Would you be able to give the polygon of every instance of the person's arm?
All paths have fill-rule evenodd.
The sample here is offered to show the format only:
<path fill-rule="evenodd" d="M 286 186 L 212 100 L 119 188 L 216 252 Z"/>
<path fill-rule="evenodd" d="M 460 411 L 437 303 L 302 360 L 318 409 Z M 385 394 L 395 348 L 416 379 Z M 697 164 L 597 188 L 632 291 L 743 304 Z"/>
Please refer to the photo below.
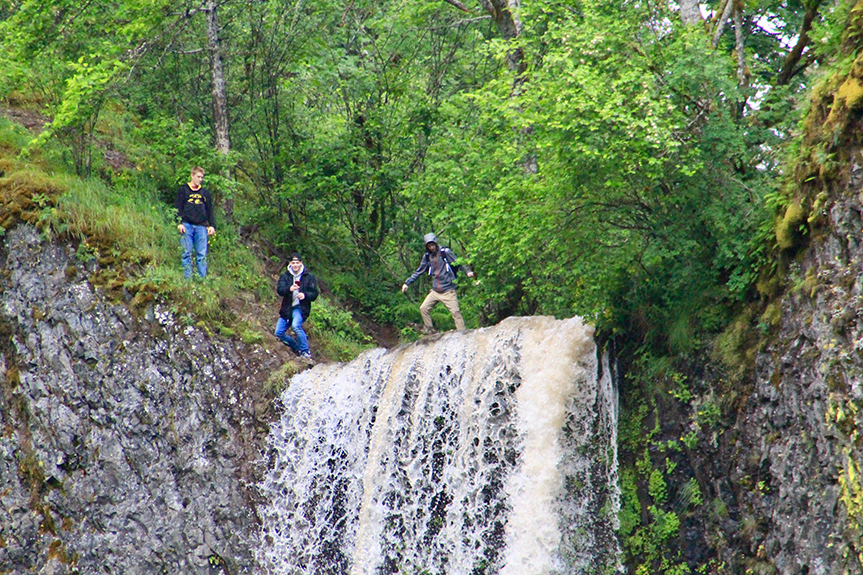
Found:
<path fill-rule="evenodd" d="M 446 259 L 450 266 L 459 272 L 464 272 L 467 277 L 473 277 L 474 273 L 471 268 L 467 264 L 461 263 L 457 263 L 457 257 L 453 251 L 447 248 L 443 248 L 445 253 Z"/>
<path fill-rule="evenodd" d="M 291 289 L 290 289 L 293 284 L 293 278 L 291 274 L 285 271 L 280 277 L 278 281 L 277 288 L 277 292 L 279 296 L 286 297 L 291 294 Z"/>
<path fill-rule="evenodd" d="M 402 293 L 406 292 L 407 288 L 418 279 L 420 275 L 421 275 L 427 271 L 429 267 L 429 259 L 426 253 L 422 258 L 419 266 L 417 269 L 410 277 L 406 279 L 402 287 Z"/>
<path fill-rule="evenodd" d="M 215 235 L 215 224 L 213 204 L 212 195 L 209 190 L 205 190 L 205 204 L 207 217 L 208 227 L 207 231 L 209 235 Z"/>
<path fill-rule="evenodd" d="M 319 292 L 317 284 L 316 279 L 313 274 L 307 272 L 304 276 L 304 282 L 302 282 L 306 284 L 302 289 L 302 293 L 304 294 L 304 298 L 309 300 L 310 302 L 315 300 L 318 296 Z"/>

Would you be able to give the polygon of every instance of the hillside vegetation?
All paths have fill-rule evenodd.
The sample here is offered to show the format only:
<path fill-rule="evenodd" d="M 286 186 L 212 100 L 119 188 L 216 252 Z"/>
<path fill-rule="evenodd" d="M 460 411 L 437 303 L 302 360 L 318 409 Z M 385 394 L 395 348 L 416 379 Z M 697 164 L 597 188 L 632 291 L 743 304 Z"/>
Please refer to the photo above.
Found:
<path fill-rule="evenodd" d="M 667 484 L 675 474 L 653 440 L 668 404 L 694 427 L 675 447 L 690 450 L 738 399 L 694 386 L 691 365 L 710 355 L 723 364 L 729 389 L 752 369 L 756 339 L 776 325 L 778 308 L 769 305 L 784 281 L 784 267 L 807 238 L 814 202 L 794 192 L 810 172 L 783 173 L 782 166 L 810 156 L 830 170 L 830 147 L 796 140 L 813 82 L 854 59 L 840 46 L 860 43 L 847 32 L 860 10 L 847 3 L 765 1 L 751 7 L 728 1 L 676 4 L 528 1 L 515 13 L 496 1 L 303 3 L 290 1 L 177 3 L 97 0 L 81 4 L 16 2 L 0 7 L 0 102 L 17 117 L 43 118 L 28 129 L 0 119 L 2 230 L 26 220 L 45 233 L 75 239 L 81 259 L 97 258 L 102 268 L 90 281 L 134 306 L 165 297 L 182 317 L 228 337 L 269 343 L 277 303 L 272 283 L 291 251 L 299 251 L 326 288 L 310 322 L 313 347 L 331 360 L 349 359 L 386 331 L 386 342 L 415 340 L 420 289 L 403 296 L 398 288 L 420 260 L 422 234 L 433 231 L 478 273 L 475 281 L 461 280 L 459 299 L 469 328 L 491 324 L 513 314 L 581 315 L 597 323 L 599 337 L 614 348 L 627 375 L 623 395 L 623 530 L 628 564 L 638 573 L 724 572 L 712 554 L 681 555 L 682 525 L 705 505 L 698 482 L 678 482 L 673 502 Z M 208 282 L 188 284 L 182 278 L 171 204 L 174 192 L 195 165 L 203 166 L 219 207 Z M 860 100 L 859 84 L 832 86 L 852 109 Z M 438 328 L 453 328 L 445 309 L 433 316 Z M 828 105 L 816 94 L 813 107 Z"/>
<path fill-rule="evenodd" d="M 241 339 L 246 343 L 280 343 L 266 337 L 275 323 L 278 297 L 273 288 L 282 263 L 263 260 L 261 250 L 252 240 L 244 241 L 236 227 L 226 226 L 212 239 L 209 258 L 212 271 L 205 282 L 190 282 L 184 279 L 178 263 L 180 253 L 173 206 L 161 201 L 153 189 L 142 185 L 132 177 L 110 184 L 95 178 L 86 179 L 64 172 L 61 166 L 52 166 L 41 153 L 27 153 L 27 160 L 21 159 L 21 150 L 31 138 L 20 125 L 0 117 L 0 205 L 2 209 L 1 229 L 8 229 L 20 222 L 32 223 L 47 237 L 74 241 L 77 246 L 76 257 L 83 263 L 94 262 L 91 284 L 139 310 L 157 298 L 171 303 L 171 308 L 183 321 L 200 325 L 212 333 Z M 348 313 L 340 308 L 332 295 L 323 295 L 316 304 L 316 314 L 309 326 L 314 341 L 323 358 L 334 360 L 350 359 L 373 342 Z"/>

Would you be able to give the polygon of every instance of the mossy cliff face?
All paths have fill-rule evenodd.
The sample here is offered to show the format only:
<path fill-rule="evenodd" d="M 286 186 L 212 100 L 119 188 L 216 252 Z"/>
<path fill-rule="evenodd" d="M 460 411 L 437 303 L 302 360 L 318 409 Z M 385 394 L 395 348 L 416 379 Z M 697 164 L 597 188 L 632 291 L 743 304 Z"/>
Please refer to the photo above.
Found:
<path fill-rule="evenodd" d="M 712 574 L 815 575 L 863 574 L 863 194 L 863 0 L 850 10 L 841 50 L 814 91 L 794 160 L 787 167 L 786 208 L 776 216 L 775 266 L 758 281 L 759 302 L 752 302 L 713 345 L 713 359 L 691 357 L 675 365 L 677 379 L 667 376 L 656 395 L 655 406 L 635 393 L 645 386 L 622 386 L 621 400 L 627 414 L 647 413 L 634 429 L 627 432 L 628 419 L 621 416 L 621 436 L 649 440 L 631 441 L 641 450 L 624 454 L 623 489 L 631 524 L 648 526 L 624 535 L 624 542 L 640 553 L 637 573 L 669 573 L 668 564 Z M 666 540 L 655 534 L 671 514 L 680 523 Z M 665 546 L 651 556 L 648 536 Z"/>
<path fill-rule="evenodd" d="M 261 383 L 279 364 L 277 358 L 259 347 L 211 339 L 200 327 L 181 325 L 169 310 L 156 305 L 135 316 L 125 305 L 111 302 L 86 281 L 97 264 L 77 262 L 73 246 L 44 242 L 32 226 L 20 225 L 4 235 L 0 255 L 0 355 L 0 573 L 250 573 L 257 522 L 253 484 L 258 478 L 262 447 L 272 413 L 272 398 L 264 396 Z"/>
<path fill-rule="evenodd" d="M 740 408 L 726 456 L 731 463 L 729 477 L 737 519 L 750 518 L 741 531 L 728 533 L 729 540 L 741 545 L 764 572 L 788 574 L 830 574 L 863 573 L 863 484 L 860 471 L 863 464 L 863 281 L 863 49 L 863 1 L 851 10 L 842 53 L 834 71 L 814 91 L 791 187 L 793 196 L 783 220 L 777 227 L 777 243 L 781 252 L 780 274 L 786 279 L 781 291 L 770 298 L 768 309 L 781 308 L 781 315 L 761 324 L 771 327 L 755 360 L 754 390 Z M 784 224 L 793 220 L 794 233 Z"/>

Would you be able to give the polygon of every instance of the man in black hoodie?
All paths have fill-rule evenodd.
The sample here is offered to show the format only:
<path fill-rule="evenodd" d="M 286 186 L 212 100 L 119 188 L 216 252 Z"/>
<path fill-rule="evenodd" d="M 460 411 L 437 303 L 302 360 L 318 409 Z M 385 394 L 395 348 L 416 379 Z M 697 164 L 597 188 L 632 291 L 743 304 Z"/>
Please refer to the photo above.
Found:
<path fill-rule="evenodd" d="M 300 254 L 295 252 L 291 255 L 291 260 L 286 271 L 280 275 L 277 287 L 277 292 L 283 299 L 275 332 L 276 337 L 301 357 L 309 363 L 314 363 L 310 350 L 307 336 L 302 326 L 305 320 L 310 316 L 311 304 L 318 296 L 317 278 L 305 269 Z M 286 334 L 289 325 L 297 338 L 290 336 Z"/>
<path fill-rule="evenodd" d="M 215 234 L 212 197 L 209 191 L 201 186 L 204 176 L 204 170 L 200 167 L 195 167 L 191 170 L 190 181 L 179 188 L 176 195 L 175 206 L 179 222 L 178 230 L 181 235 L 181 245 L 183 249 L 182 262 L 185 279 L 192 279 L 192 259 L 194 254 L 198 274 L 203 279 L 207 274 L 208 237 Z"/>

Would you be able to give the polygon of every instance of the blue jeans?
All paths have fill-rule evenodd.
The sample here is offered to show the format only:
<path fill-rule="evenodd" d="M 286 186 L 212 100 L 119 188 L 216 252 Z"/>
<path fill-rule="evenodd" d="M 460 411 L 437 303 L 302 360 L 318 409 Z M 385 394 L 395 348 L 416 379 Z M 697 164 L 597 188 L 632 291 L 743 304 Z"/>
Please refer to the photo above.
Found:
<path fill-rule="evenodd" d="M 185 232 L 181 237 L 181 245 L 183 250 L 182 261 L 184 276 L 187 280 L 192 278 L 192 263 L 193 251 L 197 262 L 197 271 L 201 278 L 205 278 L 207 274 L 207 260 L 208 244 L 207 227 L 185 223 L 184 222 Z"/>
<path fill-rule="evenodd" d="M 292 309 L 292 321 L 290 325 L 297 339 L 286 334 L 288 323 L 284 318 L 279 317 L 275 331 L 275 336 L 294 351 L 300 354 L 309 352 L 308 338 L 302 326 L 304 321 L 299 306 L 294 306 Z"/>

